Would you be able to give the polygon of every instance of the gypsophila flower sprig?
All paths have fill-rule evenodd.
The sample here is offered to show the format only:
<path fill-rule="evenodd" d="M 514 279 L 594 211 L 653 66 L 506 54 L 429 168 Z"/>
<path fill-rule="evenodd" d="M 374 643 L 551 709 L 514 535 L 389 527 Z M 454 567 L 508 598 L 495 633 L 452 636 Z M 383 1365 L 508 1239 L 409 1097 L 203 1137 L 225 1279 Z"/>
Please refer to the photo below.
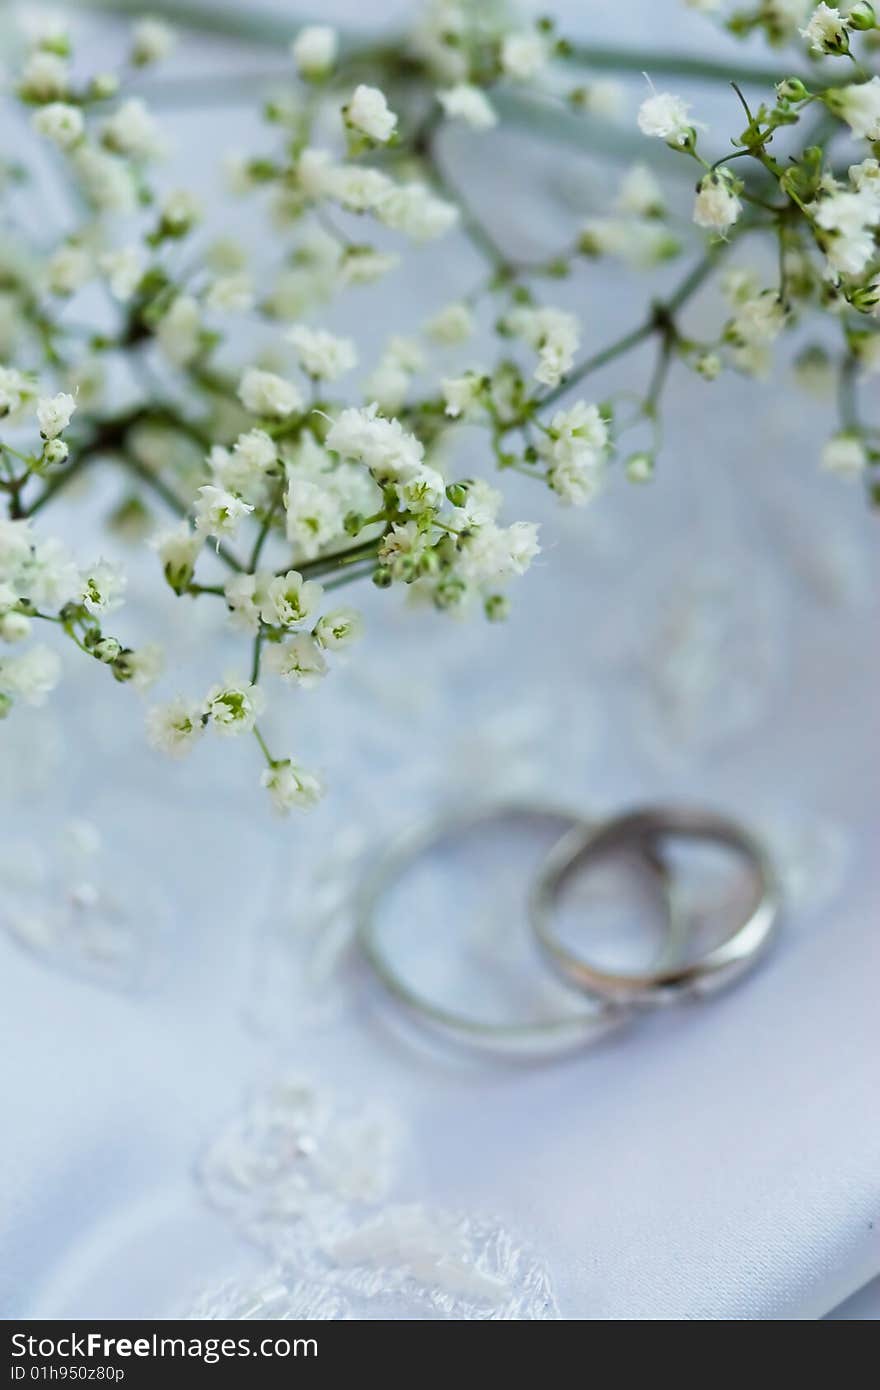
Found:
<path fill-rule="evenodd" d="M 261 148 L 229 157 L 222 174 L 230 193 L 269 213 L 273 254 L 234 239 L 166 174 L 171 133 L 161 115 L 162 65 L 178 43 L 165 0 L 132 27 L 123 62 L 93 69 L 58 24 L 26 40 L 9 88 L 84 214 L 38 254 L 28 233 L 28 161 L 2 180 L 7 209 L 0 308 L 0 490 L 0 714 L 46 697 L 60 675 L 59 645 L 34 641 L 41 630 L 108 667 L 117 681 L 145 690 L 162 674 L 162 654 L 154 644 L 132 649 L 115 631 L 127 576 L 103 557 L 78 557 L 51 534 L 51 511 L 75 479 L 85 507 L 92 464 L 105 460 L 127 477 L 131 494 L 113 524 L 151 532 L 156 577 L 184 602 L 211 602 L 242 645 L 241 661 L 198 691 L 177 671 L 178 691 L 146 712 L 149 742 L 179 758 L 205 739 L 252 738 L 269 802 L 280 813 L 314 804 L 323 787 L 308 759 L 308 710 L 343 653 L 363 635 L 360 613 L 334 592 L 356 582 L 409 593 L 443 612 L 479 608 L 491 622 L 507 615 L 511 588 L 540 552 L 537 524 L 505 514 L 504 477 L 527 475 L 565 506 L 594 505 L 614 472 L 642 487 L 658 476 L 665 383 L 676 366 L 709 384 L 729 369 L 760 379 L 772 370 L 774 345 L 793 325 L 824 317 L 840 339 L 838 411 L 818 462 L 839 479 L 863 479 L 877 501 L 880 429 L 863 418 L 858 383 L 880 369 L 880 79 L 872 67 L 880 30 L 872 4 L 699 5 L 740 36 L 761 31 L 773 48 L 772 69 L 683 60 L 680 68 L 727 84 L 729 127 L 707 129 L 697 92 L 665 85 L 677 61 L 603 49 L 600 73 L 588 45 L 571 42 L 549 18 L 530 23 L 505 4 L 428 0 L 396 42 L 349 41 L 328 25 L 277 21 L 290 72 L 263 105 L 267 131 Z M 531 261 L 514 254 L 497 213 L 464 190 L 446 138 L 456 128 L 488 155 L 508 113 L 530 112 L 537 137 L 554 139 L 554 115 L 571 121 L 620 119 L 620 95 L 606 73 L 648 75 L 631 129 L 644 143 L 644 159 L 616 175 L 606 203 Z M 659 296 L 649 280 L 644 315 L 599 339 L 564 282 L 616 263 L 643 275 L 691 252 L 674 291 Z M 464 239 L 484 265 L 413 334 L 395 320 L 394 272 L 408 252 L 457 264 Z M 377 281 L 389 285 L 384 344 L 371 361 L 359 339 L 322 325 L 321 310 L 350 298 Z M 628 352 L 653 343 L 654 362 L 638 389 L 607 398 L 592 390 L 592 376 Z M 264 720 L 298 700 L 296 758 L 271 750 Z M 695 338 L 686 324 L 688 303 L 711 281 L 723 306 L 710 333 Z M 674 215 L 676 173 L 693 178 L 692 228 L 682 231 Z M 741 251 L 764 239 L 778 271 L 768 280 Z M 802 374 L 829 363 L 827 350 L 812 345 L 801 354 Z M 203 79 L 194 76 L 183 95 L 197 104 Z M 467 430 L 467 468 L 451 463 Z"/>

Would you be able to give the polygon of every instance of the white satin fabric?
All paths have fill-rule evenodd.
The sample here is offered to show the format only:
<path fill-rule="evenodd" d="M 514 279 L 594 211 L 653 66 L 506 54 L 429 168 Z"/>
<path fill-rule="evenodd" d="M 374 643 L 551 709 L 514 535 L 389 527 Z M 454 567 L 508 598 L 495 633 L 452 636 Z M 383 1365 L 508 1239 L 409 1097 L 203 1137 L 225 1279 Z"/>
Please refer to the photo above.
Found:
<path fill-rule="evenodd" d="M 255 748 L 205 743 L 185 766 L 167 766 L 144 749 L 136 696 L 65 653 L 68 681 L 46 710 L 11 719 L 3 729 L 2 1093 L 8 1128 L 0 1154 L 0 1306 L 5 1317 L 164 1317 L 192 1307 L 245 1315 L 249 1286 L 259 1308 L 366 1316 L 555 1316 L 589 1319 L 819 1319 L 880 1274 L 880 1111 L 875 1100 L 878 1035 L 876 526 L 857 488 L 818 475 L 817 455 L 831 407 L 796 394 L 783 365 L 767 387 L 726 377 L 712 386 L 674 372 L 659 477 L 650 489 L 616 483 L 588 514 L 564 514 L 521 480 L 508 515 L 542 519 L 545 556 L 514 593 L 511 622 L 501 630 L 406 610 L 397 594 L 352 593 L 367 609 L 368 635 L 349 665 L 274 719 L 273 741 L 326 773 L 329 797 L 311 818 L 272 822 L 260 791 Z M 647 798 L 689 797 L 738 813 L 767 832 L 785 875 L 789 903 L 777 950 L 738 988 L 708 1002 L 653 1017 L 596 1049 L 533 1065 L 471 1058 L 403 1031 L 346 952 L 349 891 L 359 859 L 416 814 L 512 788 L 595 811 Z M 307 1211 L 255 1225 L 205 1192 L 203 1159 L 259 1087 L 297 1073 L 333 1113 L 353 1097 L 380 1107 L 393 1155 L 377 1188 L 351 1193 L 350 1172 L 306 1180 Z M 475 187 L 520 251 L 553 241 L 560 190 L 579 209 L 612 173 L 568 154 L 539 168 L 537 196 L 516 194 L 517 164 L 500 158 Z M 217 636 L 220 613 L 168 597 L 119 613 L 120 630 L 166 639 L 175 666 L 163 693 L 200 688 L 235 657 Z M 482 881 L 470 965 L 491 979 L 517 915 L 521 845 L 496 843 Z M 448 261 L 445 282 L 427 285 L 419 256 L 390 289 L 368 290 L 360 320 L 409 332 L 474 278 Z M 588 270 L 579 299 L 589 348 L 638 318 L 642 285 Z M 420 906 L 425 976 L 441 989 L 444 936 L 459 908 L 453 867 L 442 859 L 427 868 Z M 670 1 L 641 7 L 660 40 L 718 45 L 706 23 Z M 203 120 L 180 116 L 178 176 L 208 187 L 201 147 Z M 644 380 L 651 358 L 640 354 L 596 383 L 602 394 Z M 58 909 L 82 878 L 100 890 L 98 917 Z M 252 138 L 235 113 L 211 113 L 217 148 Z M 60 839 L 71 817 L 97 825 L 104 848 L 93 851 Z M 352 1234 L 383 1222 L 384 1263 L 358 1255 Z M 693 331 L 712 334 L 724 311 L 711 295 L 693 309 Z M 93 547 L 69 512 L 67 526 L 85 559 Z M 705 119 L 737 122 L 716 93 Z M 481 435 L 469 435 L 462 455 L 477 469 Z M 872 1316 L 869 1291 L 840 1316 Z M 567 5 L 573 31 L 586 30 L 584 6 Z M 596 32 L 609 28 L 611 7 L 596 6 Z M 248 56 L 216 49 L 227 71 Z M 498 1297 L 466 1275 L 498 1278 Z M 463 172 L 479 158 L 460 142 Z"/>

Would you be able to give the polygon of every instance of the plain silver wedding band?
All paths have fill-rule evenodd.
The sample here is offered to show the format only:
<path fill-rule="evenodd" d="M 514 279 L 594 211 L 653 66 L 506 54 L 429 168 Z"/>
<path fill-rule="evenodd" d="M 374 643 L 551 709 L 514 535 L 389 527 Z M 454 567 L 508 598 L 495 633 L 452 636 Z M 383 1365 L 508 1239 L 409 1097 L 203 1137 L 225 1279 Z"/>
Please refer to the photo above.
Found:
<path fill-rule="evenodd" d="M 589 1041 L 628 1020 L 633 1012 L 617 1001 L 595 995 L 588 1011 L 533 1022 L 494 1023 L 438 1004 L 405 981 L 381 939 L 378 922 L 380 905 L 386 894 L 416 859 L 447 839 L 451 840 L 475 826 L 505 819 L 533 819 L 557 821 L 580 838 L 593 833 L 581 815 L 567 809 L 523 802 L 505 802 L 439 816 L 397 838 L 362 882 L 355 903 L 357 938 L 362 956 L 387 993 L 420 1022 L 458 1041 L 504 1053 L 539 1055 Z M 662 868 L 648 858 L 648 864 L 668 919 L 670 937 L 676 938 L 676 928 L 668 886 Z"/>
<path fill-rule="evenodd" d="M 552 848 L 536 876 L 530 898 L 530 915 L 536 938 L 547 960 L 566 981 L 590 995 L 620 1005 L 654 1005 L 688 994 L 701 994 L 727 985 L 752 966 L 770 942 L 779 919 L 781 899 L 776 875 L 769 857 L 759 840 L 738 822 L 701 807 L 659 806 L 640 807 L 591 827 L 575 827 Z M 566 946 L 553 929 L 561 888 L 576 871 L 618 849 L 640 847 L 645 853 L 658 850 L 658 842 L 670 838 L 704 841 L 730 849 L 746 862 L 755 885 L 755 903 L 750 913 L 726 940 L 699 958 L 644 973 L 610 971 L 591 964 L 587 958 Z"/>

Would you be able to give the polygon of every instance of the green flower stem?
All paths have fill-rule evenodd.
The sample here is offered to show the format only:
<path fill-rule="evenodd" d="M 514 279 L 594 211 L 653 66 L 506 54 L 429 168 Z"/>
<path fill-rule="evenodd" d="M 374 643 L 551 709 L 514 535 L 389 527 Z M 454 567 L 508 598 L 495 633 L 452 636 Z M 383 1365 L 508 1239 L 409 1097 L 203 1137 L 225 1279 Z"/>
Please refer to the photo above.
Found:
<path fill-rule="evenodd" d="M 279 764 L 272 756 L 270 751 L 258 727 L 254 724 L 253 732 L 269 768 L 273 768 Z"/>
<path fill-rule="evenodd" d="M 263 630 L 261 625 L 256 634 L 254 641 L 253 648 L 252 665 L 250 678 L 251 684 L 256 685 L 259 679 L 263 638 Z"/>
<path fill-rule="evenodd" d="M 541 408 L 552 404 L 579 382 L 657 333 L 669 333 L 672 318 L 703 284 L 713 269 L 724 248 L 716 247 L 697 263 L 669 298 L 654 305 L 649 316 L 643 323 L 579 365 L 557 386 L 547 393 L 540 401 Z"/>

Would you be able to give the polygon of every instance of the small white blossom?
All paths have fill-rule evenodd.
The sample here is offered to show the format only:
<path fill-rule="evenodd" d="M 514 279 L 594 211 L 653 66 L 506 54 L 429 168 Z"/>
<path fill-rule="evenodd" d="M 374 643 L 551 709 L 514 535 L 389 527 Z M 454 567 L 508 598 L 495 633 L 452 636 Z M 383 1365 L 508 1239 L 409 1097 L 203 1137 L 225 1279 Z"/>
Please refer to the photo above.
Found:
<path fill-rule="evenodd" d="M 298 571 L 290 571 L 284 575 L 275 577 L 269 585 L 261 609 L 263 621 L 272 626 L 290 627 L 312 616 L 320 605 L 323 594 L 322 586 L 314 580 L 306 580 Z"/>
<path fill-rule="evenodd" d="M 863 188 L 855 192 L 846 190 L 836 191 L 814 203 L 811 209 L 816 225 L 830 234 L 822 241 L 825 254 L 833 269 L 847 275 L 857 275 L 866 267 L 875 254 L 874 231 L 880 222 L 880 204 L 870 191 Z"/>
<path fill-rule="evenodd" d="M 431 318 L 425 326 L 425 335 L 438 344 L 445 346 L 453 346 L 463 343 L 473 336 L 476 326 L 474 316 L 467 304 L 456 302 L 449 305 Z"/>
<path fill-rule="evenodd" d="M 208 308 L 218 312 L 227 313 L 248 312 L 254 305 L 254 294 L 253 285 L 250 275 L 244 271 L 237 271 L 214 280 L 206 296 L 206 304 Z"/>
<path fill-rule="evenodd" d="M 604 483 L 605 477 L 605 470 L 601 459 L 585 457 L 565 458 L 554 464 L 548 472 L 547 480 L 550 487 L 567 506 L 584 506 L 598 495 Z"/>
<path fill-rule="evenodd" d="M 575 316 L 565 311 L 550 307 L 538 308 L 522 306 L 508 315 L 507 326 L 514 335 L 520 337 L 537 351 L 539 359 L 534 378 L 546 386 L 556 386 L 572 367 L 575 353 L 580 341 L 579 325 Z"/>
<path fill-rule="evenodd" d="M 326 446 L 344 458 L 362 461 L 380 481 L 397 479 L 416 471 L 421 464 L 424 451 L 420 441 L 404 429 L 396 419 L 386 419 L 378 414 L 376 404 L 363 408 L 350 408 L 342 411 L 329 430 L 326 439 Z"/>
<path fill-rule="evenodd" d="M 485 94 L 480 88 L 467 83 L 460 83 L 455 86 L 438 92 L 438 99 L 447 118 L 462 120 L 473 129 L 483 131 L 494 127 L 498 120 L 497 114 Z"/>
<path fill-rule="evenodd" d="M 374 283 L 399 265 L 399 256 L 377 252 L 369 247 L 352 246 L 346 248 L 339 266 L 339 272 L 344 284 L 359 285 Z"/>
<path fill-rule="evenodd" d="M 823 469 L 847 479 L 855 479 L 862 475 L 867 465 L 867 454 L 859 435 L 843 432 L 832 437 L 823 448 L 821 461 Z"/>
<path fill-rule="evenodd" d="M 177 591 L 184 589 L 191 581 L 196 561 L 202 547 L 203 537 L 197 532 L 191 531 L 186 521 L 154 537 L 151 544 L 158 554 L 167 580 L 171 587 Z"/>
<path fill-rule="evenodd" d="M 225 599 L 231 615 L 232 625 L 245 631 L 257 633 L 260 623 L 260 609 L 265 601 L 271 575 L 265 572 L 236 574 L 228 580 L 224 588 Z"/>
<path fill-rule="evenodd" d="M 165 196 L 160 206 L 160 216 L 163 227 L 171 231 L 178 236 L 183 235 L 199 221 L 202 215 L 201 203 L 195 195 L 187 189 L 174 189 Z"/>
<path fill-rule="evenodd" d="M 165 663 L 165 656 L 162 647 L 155 643 L 149 643 L 137 649 L 125 652 L 116 666 L 121 665 L 127 678 L 135 689 L 146 692 L 153 685 L 163 672 Z"/>
<path fill-rule="evenodd" d="M 550 451 L 555 462 L 581 461 L 587 456 L 592 460 L 600 459 L 607 449 L 609 438 L 607 424 L 597 405 L 579 401 L 569 409 L 557 412 L 552 418 L 550 425 L 551 434 Z"/>
<path fill-rule="evenodd" d="M 94 615 L 109 613 L 121 606 L 127 583 L 126 577 L 118 566 L 106 561 L 100 560 L 82 575 L 81 601 L 87 610 Z"/>
<path fill-rule="evenodd" d="M 110 153 L 83 142 L 75 146 L 72 155 L 73 166 L 86 196 L 97 210 L 124 214 L 133 212 L 137 204 L 137 192 L 131 169 L 126 161 Z"/>
<path fill-rule="evenodd" d="M 296 350 L 300 366 L 311 377 L 322 380 L 333 381 L 357 365 L 357 353 L 352 339 L 339 337 L 329 332 L 310 328 L 305 325 L 296 325 L 287 332 L 287 339 Z"/>
<path fill-rule="evenodd" d="M 257 415 L 283 418 L 301 411 L 304 405 L 302 394 L 296 386 L 275 374 L 255 368 L 249 368 L 243 375 L 239 384 L 238 395 L 245 409 Z"/>
<path fill-rule="evenodd" d="M 34 397 L 35 393 L 33 382 L 16 368 L 0 366 L 0 417 L 15 420 Z"/>
<path fill-rule="evenodd" d="M 880 76 L 875 75 L 869 81 L 830 89 L 825 96 L 826 103 L 831 110 L 848 124 L 856 137 L 875 141 L 880 139 Z"/>
<path fill-rule="evenodd" d="M 283 679 L 307 689 L 314 687 L 327 672 L 327 662 L 315 637 L 308 633 L 298 633 L 282 642 L 268 647 L 265 654 L 265 667 Z"/>
<path fill-rule="evenodd" d="M 101 271 L 107 278 L 111 293 L 115 299 L 124 302 L 132 298 L 142 279 L 145 271 L 144 261 L 139 247 L 132 245 L 103 253 L 99 256 L 98 264 Z"/>
<path fill-rule="evenodd" d="M 76 409 L 76 402 L 73 396 L 67 393 L 59 393 L 53 397 L 42 397 L 38 399 L 36 408 L 37 420 L 41 435 L 46 440 L 54 439 L 66 429 Z"/>
<path fill-rule="evenodd" d="M 324 792 L 319 778 L 290 761 L 273 765 L 261 774 L 261 785 L 268 790 L 275 810 L 282 815 L 296 807 L 305 809 L 315 804 Z"/>
<path fill-rule="evenodd" d="M 138 66 L 145 66 L 162 61 L 170 55 L 176 43 L 176 36 L 171 27 L 157 19 L 146 17 L 135 24 L 132 33 L 132 42 L 131 55 L 133 63 Z"/>
<path fill-rule="evenodd" d="M 498 584 L 524 573 L 540 551 L 537 524 L 525 522 L 516 522 L 505 529 L 490 523 L 477 529 L 469 535 L 463 544 L 459 564 L 463 577 L 469 582 L 481 586 Z"/>
<path fill-rule="evenodd" d="M 308 25 L 301 30 L 291 45 L 291 53 L 300 75 L 308 79 L 316 79 L 327 75 L 332 69 L 335 63 L 338 49 L 338 40 L 336 32 L 332 27 L 325 25 Z"/>
<path fill-rule="evenodd" d="M 326 614 L 320 618 L 314 629 L 315 640 L 326 650 L 337 650 L 348 646 L 362 635 L 363 625 L 362 619 L 358 611 L 350 607 L 343 607 Z"/>
<path fill-rule="evenodd" d="M 541 35 L 535 31 L 506 34 L 502 40 L 500 56 L 501 65 L 505 74 L 517 80 L 526 81 L 536 75 L 547 63 L 547 46 Z"/>
<path fill-rule="evenodd" d="M 41 706 L 57 684 L 61 671 L 61 662 L 56 653 L 45 646 L 38 645 L 30 648 L 17 657 L 0 658 L 0 691 L 8 696 L 22 699 L 28 705 Z"/>
<path fill-rule="evenodd" d="M 487 376 L 475 371 L 469 371 L 460 377 L 444 379 L 441 384 L 445 405 L 445 414 L 454 419 L 471 419 L 478 414 L 484 403 Z"/>
<path fill-rule="evenodd" d="M 455 225 L 459 218 L 459 209 L 455 204 L 438 197 L 422 183 L 414 182 L 390 189 L 375 206 L 376 215 L 384 224 L 418 242 L 433 240 L 443 235 Z"/>
<path fill-rule="evenodd" d="M 164 148 L 157 124 L 143 101 L 137 98 L 132 98 L 125 101 L 118 109 L 102 126 L 101 137 L 105 146 L 114 153 L 121 154 L 136 160 L 150 160 L 163 153 Z"/>
<path fill-rule="evenodd" d="M 46 279 L 48 287 L 52 293 L 62 296 L 72 296 L 91 278 L 93 271 L 92 257 L 84 247 L 72 242 L 63 245 L 54 252 L 46 264 Z"/>
<path fill-rule="evenodd" d="M 197 532 L 218 538 L 234 536 L 242 519 L 253 511 L 253 507 L 228 491 L 211 484 L 200 486 L 193 510 Z"/>
<path fill-rule="evenodd" d="M 680 97 L 674 94 L 652 92 L 641 104 L 638 114 L 638 126 L 641 132 L 647 136 L 659 138 L 679 146 L 687 143 L 691 137 L 692 123 L 689 117 L 690 105 Z"/>
<path fill-rule="evenodd" d="M 664 194 L 659 183 L 653 173 L 643 164 L 636 164 L 630 168 L 622 180 L 616 201 L 616 205 L 619 211 L 639 217 L 652 217 L 662 214 L 665 204 Z"/>
<path fill-rule="evenodd" d="M 356 88 L 349 101 L 343 108 L 343 113 L 346 124 L 371 140 L 380 143 L 387 143 L 394 132 L 397 124 L 397 116 L 388 106 L 384 93 L 378 88 L 360 84 Z"/>
<path fill-rule="evenodd" d="M 49 102 L 63 99 L 67 96 L 70 88 L 69 68 L 66 60 L 57 54 L 39 49 L 30 56 L 22 74 L 19 84 L 19 93 L 28 100 L 42 102 Z"/>
<path fill-rule="evenodd" d="M 849 51 L 849 39 L 847 25 L 839 10 L 824 3 L 820 3 L 813 13 L 805 28 L 800 29 L 801 35 L 807 40 L 811 50 L 818 54 L 843 54 Z"/>
<path fill-rule="evenodd" d="M 152 747 L 172 757 L 179 758 L 188 753 L 202 734 L 204 727 L 203 712 L 199 705 L 179 697 L 169 703 L 152 707 L 148 710 L 146 718 L 147 737 Z"/>
<path fill-rule="evenodd" d="M 742 210 L 742 204 L 735 190 L 732 177 L 723 170 L 719 169 L 704 176 L 699 185 L 694 204 L 693 219 L 696 224 L 704 229 L 711 230 L 723 235 L 737 220 Z"/>
<path fill-rule="evenodd" d="M 177 295 L 169 308 L 159 321 L 155 333 L 159 347 L 168 361 L 177 366 L 184 366 L 198 356 L 202 346 L 202 326 L 199 302 L 191 295 Z"/>
<path fill-rule="evenodd" d="M 265 702 L 263 694 L 259 687 L 247 682 L 235 681 L 217 685 L 210 690 L 206 698 L 203 711 L 217 732 L 226 735 L 237 735 L 251 732 L 257 718 L 264 708 Z"/>
<path fill-rule="evenodd" d="M 37 133 L 49 140 L 59 148 L 65 150 L 75 145 L 82 136 L 84 129 L 84 120 L 81 112 L 78 108 L 62 102 L 53 102 L 38 108 L 32 119 L 32 124 Z"/>

